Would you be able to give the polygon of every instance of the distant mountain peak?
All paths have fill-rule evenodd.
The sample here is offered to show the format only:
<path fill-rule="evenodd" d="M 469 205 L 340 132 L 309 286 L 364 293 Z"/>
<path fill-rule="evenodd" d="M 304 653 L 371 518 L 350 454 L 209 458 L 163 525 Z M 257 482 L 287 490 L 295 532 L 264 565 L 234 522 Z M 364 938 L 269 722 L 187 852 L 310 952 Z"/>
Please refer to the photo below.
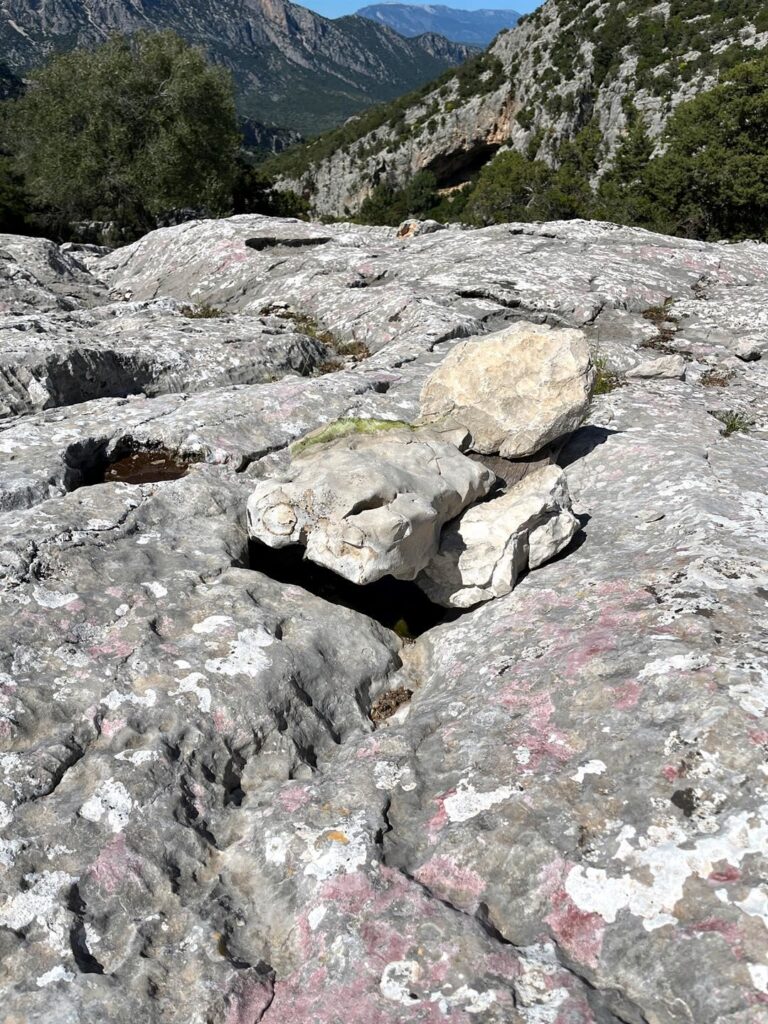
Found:
<path fill-rule="evenodd" d="M 413 4 L 403 3 L 398 0 L 384 0 L 384 2 L 363 7 L 356 13 L 365 18 L 390 27 L 405 37 L 414 37 L 431 32 L 439 34 L 453 41 L 483 47 L 487 46 L 500 31 L 513 27 L 519 19 L 519 12 L 507 9 L 493 9 L 465 10 L 440 4 Z"/>

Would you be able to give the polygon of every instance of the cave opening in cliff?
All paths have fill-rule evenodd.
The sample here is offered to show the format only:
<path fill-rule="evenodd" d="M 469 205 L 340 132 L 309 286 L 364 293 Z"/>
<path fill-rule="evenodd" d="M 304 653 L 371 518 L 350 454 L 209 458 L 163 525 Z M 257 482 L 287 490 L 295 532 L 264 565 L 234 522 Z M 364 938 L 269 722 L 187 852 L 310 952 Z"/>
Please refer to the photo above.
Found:
<path fill-rule="evenodd" d="M 329 569 L 318 565 L 304 558 L 304 548 L 297 544 L 274 550 L 260 541 L 250 539 L 248 554 L 248 567 L 280 583 L 297 586 L 329 602 L 360 612 L 406 639 L 413 639 L 437 625 L 456 618 L 459 613 L 434 604 L 414 582 L 398 580 L 388 576 L 367 585 L 358 585 L 341 577 Z"/>
<path fill-rule="evenodd" d="M 467 183 L 475 177 L 497 152 L 500 147 L 500 143 L 481 143 L 466 149 L 458 149 L 446 154 L 442 154 L 431 161 L 424 169 L 432 173 L 436 177 L 438 189 L 450 189 Z"/>

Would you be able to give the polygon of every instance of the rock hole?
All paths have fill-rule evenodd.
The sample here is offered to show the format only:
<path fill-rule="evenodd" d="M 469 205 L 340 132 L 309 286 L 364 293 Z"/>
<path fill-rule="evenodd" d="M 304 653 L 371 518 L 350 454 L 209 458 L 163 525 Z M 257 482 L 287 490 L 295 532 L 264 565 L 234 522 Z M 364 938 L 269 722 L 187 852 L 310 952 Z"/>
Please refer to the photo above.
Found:
<path fill-rule="evenodd" d="M 64 482 L 67 491 L 108 482 L 121 482 L 135 485 L 179 479 L 187 474 L 190 466 L 197 459 L 181 457 L 178 453 L 162 448 L 136 448 L 129 442 L 119 444 L 108 454 L 108 442 L 90 440 L 70 446 L 64 456 L 66 468 Z"/>
<path fill-rule="evenodd" d="M 690 818 L 694 813 L 698 807 L 699 801 L 694 789 L 690 788 L 686 788 L 674 792 L 670 799 L 673 804 L 681 810 L 686 817 Z"/>
<path fill-rule="evenodd" d="M 260 572 L 278 582 L 298 586 L 330 602 L 360 612 L 406 639 L 413 639 L 440 623 L 457 618 L 460 612 L 436 605 L 412 582 L 387 577 L 363 586 L 349 582 L 328 569 L 317 565 L 304 558 L 304 548 L 298 544 L 274 550 L 254 539 L 249 544 L 249 568 Z"/>
<path fill-rule="evenodd" d="M 136 452 L 110 463 L 106 468 L 104 474 L 104 482 L 116 481 L 132 484 L 138 484 L 178 479 L 187 474 L 190 463 L 182 460 L 176 455 L 168 451 L 157 450 Z"/>
<path fill-rule="evenodd" d="M 391 493 L 387 494 L 377 494 L 367 498 L 363 498 L 353 504 L 349 511 L 344 516 L 345 519 L 356 515 L 362 512 L 374 510 L 388 505 L 394 499 L 394 494 Z"/>

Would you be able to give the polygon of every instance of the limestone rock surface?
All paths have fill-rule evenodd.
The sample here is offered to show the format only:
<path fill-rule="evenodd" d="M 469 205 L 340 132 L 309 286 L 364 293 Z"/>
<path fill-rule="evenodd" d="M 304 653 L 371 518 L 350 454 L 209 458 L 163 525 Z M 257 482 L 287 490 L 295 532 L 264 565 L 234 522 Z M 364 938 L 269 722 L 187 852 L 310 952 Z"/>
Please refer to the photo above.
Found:
<path fill-rule="evenodd" d="M 463 455 L 455 446 L 428 432 L 384 429 L 372 434 L 355 434 L 339 440 L 314 445 L 295 458 L 285 476 L 259 482 L 248 502 L 248 526 L 251 537 L 275 548 L 302 543 L 310 560 L 355 583 L 364 585 L 389 574 L 398 579 L 413 579 L 436 552 L 443 525 L 488 492 L 496 477 L 492 471 Z"/>
<path fill-rule="evenodd" d="M 675 355 L 664 355 L 654 359 L 645 359 L 627 371 L 626 376 L 630 378 L 645 379 L 677 379 L 681 380 L 685 378 L 686 368 L 685 360 L 681 356 Z"/>
<path fill-rule="evenodd" d="M 554 330 L 522 321 L 491 336 L 469 340 L 456 347 L 426 381 L 421 394 L 421 413 L 425 421 L 451 416 L 466 426 L 471 434 L 471 447 L 478 452 L 511 458 L 531 455 L 549 443 L 567 434 L 580 423 L 586 411 L 594 376 L 586 337 L 582 332 L 571 329 Z"/>
<path fill-rule="evenodd" d="M 529 474 L 498 498 L 473 506 L 445 528 L 441 537 L 439 550 L 419 576 L 417 583 L 434 602 L 449 607 L 467 608 L 511 592 L 524 569 L 539 567 L 565 549 L 579 528 L 579 522 L 573 514 L 565 474 L 557 466 L 547 466 Z"/>
<path fill-rule="evenodd" d="M 392 229 L 308 224 L 247 216 L 164 229 L 112 254 L 50 270 L 59 247 L 26 239 L 3 240 L 15 281 L 2 293 L 28 296 L 14 311 L 0 311 L 3 354 L 16 317 L 102 316 L 117 303 L 211 303 L 233 318 L 193 321 L 198 342 L 280 303 L 373 355 L 332 373 L 109 397 L 13 413 L 0 423 L 0 1005 L 3 1024 L 338 1024 L 340 1013 L 349 1024 L 764 1024 L 768 1021 L 766 648 L 768 360 L 736 360 L 736 347 L 768 338 L 768 245 L 713 245 L 584 221 L 443 231 L 398 242 Z M 675 329 L 662 343 L 688 359 L 686 380 L 645 380 L 595 396 L 583 422 L 557 451 L 583 531 L 566 553 L 520 578 L 515 589 L 404 641 L 367 614 L 250 568 L 245 505 L 257 485 L 290 471 L 294 442 L 342 418 L 417 421 L 423 384 L 463 339 L 495 333 L 519 320 L 583 330 L 593 353 L 618 375 L 649 355 L 659 331 L 642 313 L 662 307 Z M 98 482 L 105 464 L 126 451 L 162 449 L 191 464 L 181 479 L 143 483 Z M 754 425 L 726 436 L 710 409 L 740 414 Z M 376 712 L 393 692 L 403 696 L 396 715 L 382 722 Z"/>
<path fill-rule="evenodd" d="M 94 398 L 119 397 L 142 392 L 152 396 L 168 392 L 200 392 L 228 384 L 249 384 L 272 380 L 290 373 L 308 375 L 335 356 L 325 343 L 300 332 L 291 321 L 272 316 L 201 316 L 195 308 L 161 299 L 145 302 L 112 303 L 90 310 L 7 317 L 0 324 L 0 418 L 44 408 L 66 405 Z"/>

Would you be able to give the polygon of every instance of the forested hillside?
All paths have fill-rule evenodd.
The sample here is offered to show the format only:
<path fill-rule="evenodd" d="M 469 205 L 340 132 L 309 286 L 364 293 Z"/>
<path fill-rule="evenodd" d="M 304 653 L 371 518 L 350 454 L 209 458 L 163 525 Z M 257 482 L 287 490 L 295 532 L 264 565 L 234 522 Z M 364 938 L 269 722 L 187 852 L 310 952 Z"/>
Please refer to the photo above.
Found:
<path fill-rule="evenodd" d="M 272 166 L 284 185 L 307 195 L 318 215 L 344 216 L 358 213 L 366 200 L 380 201 L 386 190 L 396 193 L 407 188 L 422 171 L 443 201 L 450 190 L 465 191 L 472 187 L 482 169 L 501 152 L 511 150 L 529 162 L 540 161 L 545 170 L 575 164 L 579 181 L 594 185 L 615 164 L 617 157 L 646 160 L 666 148 L 665 129 L 678 106 L 714 88 L 736 66 L 759 55 L 768 42 L 768 8 L 758 0 L 674 0 L 660 5 L 643 0 L 593 0 L 585 5 L 572 0 L 549 0 L 536 13 L 522 18 L 515 28 L 502 34 L 486 53 L 408 97 L 378 109 L 303 148 L 293 150 Z"/>

